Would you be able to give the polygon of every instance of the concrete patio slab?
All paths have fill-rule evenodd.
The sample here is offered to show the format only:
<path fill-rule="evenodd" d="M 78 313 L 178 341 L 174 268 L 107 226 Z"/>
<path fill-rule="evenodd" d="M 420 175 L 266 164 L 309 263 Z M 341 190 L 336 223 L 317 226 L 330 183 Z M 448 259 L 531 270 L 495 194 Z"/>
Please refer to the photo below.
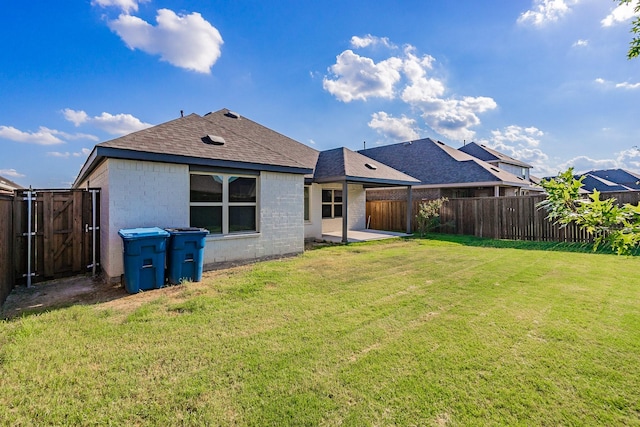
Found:
<path fill-rule="evenodd" d="M 397 232 L 374 230 L 348 230 L 348 242 L 352 243 L 355 242 L 361 242 L 373 240 L 379 240 L 400 237 L 407 237 L 412 235 L 409 234 Z M 329 242 L 338 243 L 342 242 L 342 232 L 339 231 L 327 233 L 322 235 L 322 239 Z"/>

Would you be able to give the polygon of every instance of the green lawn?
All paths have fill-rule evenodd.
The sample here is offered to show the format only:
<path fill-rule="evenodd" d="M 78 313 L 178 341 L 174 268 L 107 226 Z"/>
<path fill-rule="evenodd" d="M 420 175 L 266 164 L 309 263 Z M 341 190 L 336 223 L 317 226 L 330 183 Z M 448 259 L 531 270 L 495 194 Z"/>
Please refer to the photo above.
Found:
<path fill-rule="evenodd" d="M 77 306 L 0 322 L 0 425 L 91 424 L 136 425 L 285 425 L 406 426 L 503 425 L 640 425 L 640 258 L 567 251 L 574 246 L 498 242 L 442 236 L 429 240 L 399 240 L 315 249 L 299 257 L 206 274 L 202 282 L 162 289 L 116 301 L 89 306 Z"/>

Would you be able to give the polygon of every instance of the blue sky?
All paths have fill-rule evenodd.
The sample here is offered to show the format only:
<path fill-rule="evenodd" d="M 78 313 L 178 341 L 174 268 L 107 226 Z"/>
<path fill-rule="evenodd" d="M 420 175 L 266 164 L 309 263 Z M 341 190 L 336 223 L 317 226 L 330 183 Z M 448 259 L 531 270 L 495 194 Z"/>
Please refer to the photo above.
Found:
<path fill-rule="evenodd" d="M 621 167 L 640 172 L 640 59 L 626 60 L 632 11 L 607 0 L 437 1 L 320 2 L 276 1 L 89 0 L 68 2 L 7 2 L 0 18 L 0 174 L 24 186 L 39 188 L 68 188 L 94 144 L 179 117 L 180 112 L 201 114 L 227 108 L 319 150 L 345 146 L 354 150 L 361 148 L 426 137 L 440 140 L 457 148 L 470 141 L 483 143 L 532 164 L 537 176 L 548 176 L 573 165 L 578 170 Z"/>

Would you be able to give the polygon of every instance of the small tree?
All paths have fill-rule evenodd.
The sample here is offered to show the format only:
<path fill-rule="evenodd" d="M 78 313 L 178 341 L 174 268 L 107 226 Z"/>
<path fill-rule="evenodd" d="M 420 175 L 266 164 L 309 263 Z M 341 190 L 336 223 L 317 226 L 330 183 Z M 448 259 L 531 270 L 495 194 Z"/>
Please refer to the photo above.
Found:
<path fill-rule="evenodd" d="M 572 167 L 565 172 L 561 173 L 555 178 L 548 180 L 543 180 L 541 184 L 547 193 L 548 198 L 536 205 L 547 210 L 548 214 L 547 218 L 564 227 L 569 224 L 574 223 L 594 237 L 594 251 L 603 244 L 608 244 L 618 255 L 630 255 L 640 246 L 640 203 L 636 206 L 629 204 L 619 206 L 615 203 L 616 199 L 612 198 L 600 200 L 600 192 L 595 191 L 586 199 L 581 197 L 580 192 L 583 177 L 576 179 Z"/>
<path fill-rule="evenodd" d="M 416 221 L 419 234 L 423 236 L 427 233 L 434 230 L 440 226 L 440 209 L 444 203 L 449 199 L 442 197 L 440 198 L 421 202 L 419 205 L 419 210 L 416 216 Z"/>

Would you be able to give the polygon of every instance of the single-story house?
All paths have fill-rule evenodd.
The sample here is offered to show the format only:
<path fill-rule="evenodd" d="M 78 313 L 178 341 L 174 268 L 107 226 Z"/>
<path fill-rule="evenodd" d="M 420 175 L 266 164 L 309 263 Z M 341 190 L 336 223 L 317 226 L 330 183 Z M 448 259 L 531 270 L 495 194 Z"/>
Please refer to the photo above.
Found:
<path fill-rule="evenodd" d="M 420 183 L 413 187 L 413 197 L 417 199 L 435 199 L 441 197 L 455 198 L 464 197 L 495 197 L 523 195 L 543 190 L 526 177 L 515 174 L 441 142 L 427 138 L 423 139 L 359 150 L 360 153 L 419 179 Z M 405 200 L 405 194 L 394 189 L 375 189 L 367 191 L 367 200 Z"/>
<path fill-rule="evenodd" d="M 16 190 L 23 189 L 23 187 L 16 183 L 8 179 L 1 176 L 0 177 L 0 192 L 11 193 L 15 191 Z"/>
<path fill-rule="evenodd" d="M 365 189 L 373 187 L 404 187 L 404 193 L 410 193 L 411 185 L 418 183 L 417 179 L 345 148 L 320 152 L 231 111 L 225 109 L 202 116 L 193 114 L 95 145 L 74 183 L 73 188 L 101 188 L 100 211 L 101 265 L 107 280 L 118 280 L 123 272 L 122 242 L 118 234 L 119 229 L 141 227 L 200 227 L 208 230 L 203 262 L 206 270 L 221 262 L 259 259 L 303 252 L 305 239 L 319 239 L 328 231 L 342 230 L 343 241 L 347 242 L 347 230 L 365 229 Z"/>

